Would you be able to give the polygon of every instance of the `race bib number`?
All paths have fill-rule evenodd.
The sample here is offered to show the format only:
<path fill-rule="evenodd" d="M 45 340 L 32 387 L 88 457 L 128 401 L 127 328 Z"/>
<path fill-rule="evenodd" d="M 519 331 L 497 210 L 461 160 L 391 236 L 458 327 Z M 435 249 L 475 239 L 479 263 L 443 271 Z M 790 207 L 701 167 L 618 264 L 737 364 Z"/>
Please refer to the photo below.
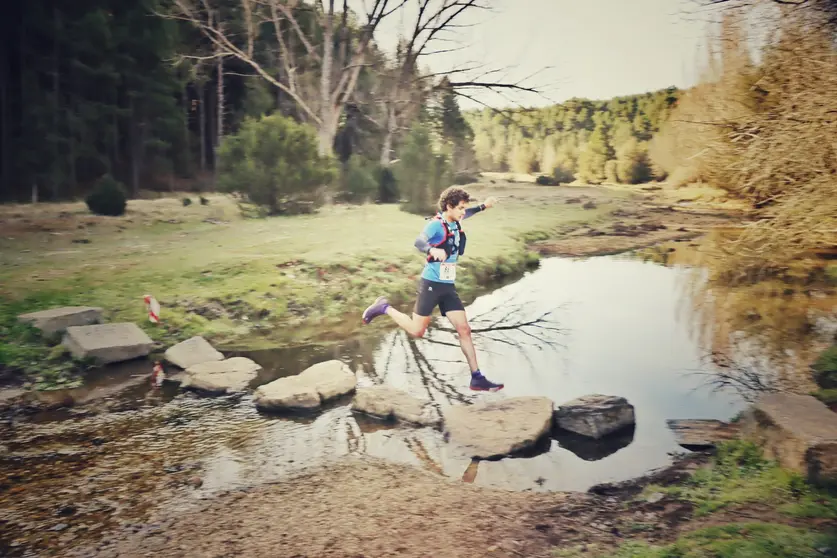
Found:
<path fill-rule="evenodd" d="M 456 263 L 441 263 L 440 266 L 440 279 L 447 281 L 454 281 L 456 276 Z"/>

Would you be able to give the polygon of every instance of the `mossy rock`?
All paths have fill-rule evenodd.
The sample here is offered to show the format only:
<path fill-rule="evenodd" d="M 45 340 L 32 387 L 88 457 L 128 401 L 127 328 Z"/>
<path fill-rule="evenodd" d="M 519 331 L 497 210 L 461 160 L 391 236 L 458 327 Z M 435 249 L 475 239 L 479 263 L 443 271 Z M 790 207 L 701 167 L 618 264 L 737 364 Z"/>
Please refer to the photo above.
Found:
<path fill-rule="evenodd" d="M 833 389 L 837 388 L 837 345 L 834 345 L 823 352 L 812 366 L 814 374 L 815 380 L 820 387 L 826 389 Z"/>

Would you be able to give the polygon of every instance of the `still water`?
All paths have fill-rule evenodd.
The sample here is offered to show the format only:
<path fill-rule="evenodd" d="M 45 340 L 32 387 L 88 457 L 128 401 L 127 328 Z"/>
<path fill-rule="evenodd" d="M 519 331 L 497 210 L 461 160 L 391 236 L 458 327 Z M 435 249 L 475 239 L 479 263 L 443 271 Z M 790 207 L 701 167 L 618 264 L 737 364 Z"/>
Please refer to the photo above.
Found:
<path fill-rule="evenodd" d="M 387 384 L 431 400 L 438 409 L 480 400 L 528 395 L 549 396 L 557 405 L 588 393 L 624 396 L 636 409 L 636 428 L 596 443 L 575 437 L 550 438 L 525 456 L 475 463 L 461 457 L 434 429 L 388 425 L 353 414 L 347 397 L 307 417 L 280 417 L 257 412 L 250 395 L 213 398 L 180 392 L 175 384 L 153 391 L 144 379 L 150 371 L 146 363 L 128 363 L 102 375 L 99 382 L 113 381 L 106 411 L 85 409 L 43 415 L 17 423 L 0 433 L 0 469 L 11 487 L 2 539 L 26 531 L 49 533 L 61 519 L 55 512 L 71 501 L 77 523 L 83 519 L 87 529 L 140 519 L 144 510 L 157 505 L 177 475 L 188 474 L 196 487 L 180 493 L 183 502 L 234 488 L 274 481 L 348 455 L 365 455 L 414 465 L 441 475 L 482 486 L 519 490 L 584 490 L 597 483 L 626 480 L 670 463 L 670 452 L 683 451 L 666 425 L 666 419 L 692 418 L 730 419 L 746 405 L 735 391 L 714 391 L 706 382 L 714 368 L 699 340 L 709 338 L 687 295 L 696 271 L 685 267 L 644 262 L 628 255 L 585 259 L 548 259 L 521 279 L 475 300 L 468 308 L 482 369 L 489 378 L 507 384 L 503 392 L 476 395 L 467 389 L 469 373 L 455 337 L 444 319 L 437 320 L 425 338 L 417 341 L 388 326 L 382 335 L 326 348 L 308 347 L 246 354 L 265 367 L 253 386 L 296 373 L 319 361 L 338 357 L 358 371 L 359 385 Z"/>
<path fill-rule="evenodd" d="M 691 270 L 642 262 L 628 257 L 606 257 L 583 260 L 550 259 L 519 281 L 478 299 L 469 307 L 481 368 L 492 380 L 505 382 L 505 390 L 495 394 L 473 394 L 467 388 L 468 370 L 456 339 L 442 317 L 421 341 L 396 331 L 386 334 L 368 354 L 354 344 L 329 355 L 268 353 L 251 354 L 276 376 L 297 371 L 321 359 L 338 357 L 361 369 L 360 385 L 384 383 L 433 401 L 438 408 L 481 400 L 528 395 L 547 396 L 557 404 L 591 393 L 624 396 L 636 409 L 636 428 L 611 439 L 595 442 L 576 437 L 552 439 L 526 457 L 487 461 L 471 466 L 432 429 L 390 428 L 354 416 L 344 401 L 312 419 L 293 421 L 260 417 L 246 401 L 236 410 L 240 420 L 256 420 L 258 433 L 252 440 L 216 453 L 205 471 L 204 490 L 277 477 L 289 464 L 295 468 L 349 453 L 358 453 L 405 462 L 479 485 L 522 490 L 585 490 L 596 483 L 626 480 L 668 463 L 671 452 L 681 451 L 665 421 L 670 418 L 731 418 L 745 406 L 736 392 L 712 391 L 700 371 L 711 372 L 684 290 L 695 275 Z"/>

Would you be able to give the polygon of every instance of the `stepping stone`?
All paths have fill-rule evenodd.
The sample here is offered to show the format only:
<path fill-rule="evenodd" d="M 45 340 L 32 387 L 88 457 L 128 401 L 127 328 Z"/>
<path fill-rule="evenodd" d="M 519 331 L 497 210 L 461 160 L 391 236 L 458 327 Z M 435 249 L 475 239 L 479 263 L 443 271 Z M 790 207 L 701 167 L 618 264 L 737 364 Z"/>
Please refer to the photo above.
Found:
<path fill-rule="evenodd" d="M 41 331 L 46 337 L 54 337 L 58 334 L 64 333 L 67 327 L 97 324 L 102 323 L 102 309 L 97 307 L 77 306 L 73 307 L 61 307 L 19 315 L 18 320 L 24 323 L 28 323 Z"/>
<path fill-rule="evenodd" d="M 167 349 L 164 354 L 164 358 L 172 364 L 182 369 L 187 369 L 195 365 L 215 361 L 220 361 L 224 359 L 224 355 L 213 347 L 210 343 L 200 336 L 196 336 L 172 346 Z"/>
<path fill-rule="evenodd" d="M 349 393 L 355 390 L 357 381 L 355 375 L 347 365 L 338 360 L 330 360 L 313 365 L 298 375 L 279 379 L 259 387 L 254 394 L 254 398 L 257 408 L 270 411 L 295 410 L 309 410 L 317 408 L 327 401 Z"/>
<path fill-rule="evenodd" d="M 435 416 L 433 408 L 428 400 L 421 400 L 410 395 L 406 392 L 389 386 L 381 385 L 357 389 L 352 405 L 353 410 L 386 420 L 394 420 L 428 426 L 436 426 L 439 422 L 439 418 Z"/>
<path fill-rule="evenodd" d="M 742 438 L 754 442 L 763 448 L 767 457 L 776 461 L 781 466 L 806 476 L 810 482 L 828 484 L 837 482 L 837 415 L 824 404 L 812 396 L 786 393 L 773 393 L 763 397 L 745 412 L 741 421 Z"/>
<path fill-rule="evenodd" d="M 622 397 L 595 394 L 578 398 L 560 405 L 554 416 L 556 426 L 568 431 L 597 439 L 635 424 L 635 418 L 634 407 L 628 403 L 626 399 Z"/>
<path fill-rule="evenodd" d="M 495 401 L 466 405 L 449 406 L 444 412 L 444 430 L 450 441 L 458 446 L 471 458 L 488 459 L 506 456 L 525 450 L 534 445 L 551 430 L 553 415 L 553 402 L 546 397 L 523 396 Z"/>
<path fill-rule="evenodd" d="M 230 392 L 237 392 L 246 390 L 250 382 L 255 378 L 262 367 L 247 357 L 234 357 L 226 360 L 205 362 L 189 367 L 185 372 L 181 385 L 182 389 L 194 389 L 216 394 L 222 394 Z"/>
<path fill-rule="evenodd" d="M 674 433 L 679 445 L 687 449 L 697 451 L 714 447 L 719 443 L 737 438 L 739 429 L 737 425 L 727 423 L 717 420 L 695 419 L 697 420 L 668 420 L 667 425 Z"/>
<path fill-rule="evenodd" d="M 123 361 L 146 356 L 150 353 L 154 343 L 147 334 L 134 323 L 115 323 L 80 326 L 71 326 L 67 328 L 62 342 L 76 358 L 90 358 L 101 364 L 105 364 Z"/>

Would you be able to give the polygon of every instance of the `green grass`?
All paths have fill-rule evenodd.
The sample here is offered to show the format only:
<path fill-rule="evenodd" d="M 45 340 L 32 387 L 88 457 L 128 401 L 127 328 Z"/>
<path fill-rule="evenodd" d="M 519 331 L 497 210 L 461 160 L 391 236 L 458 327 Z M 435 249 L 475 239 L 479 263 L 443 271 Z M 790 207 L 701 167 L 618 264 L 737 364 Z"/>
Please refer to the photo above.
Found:
<path fill-rule="evenodd" d="M 681 533 L 674 541 L 652 545 L 640 540 L 634 540 L 653 527 L 642 523 L 628 523 L 621 528 L 629 540 L 616 549 L 603 544 L 553 549 L 553 556 L 563 558 L 760 558 L 795 558 L 822 557 L 824 548 L 837 549 L 837 539 L 833 533 L 823 534 L 815 527 L 820 521 L 837 519 L 837 498 L 832 494 L 808 485 L 801 476 L 783 469 L 763 457 L 763 452 L 754 444 L 742 441 L 730 441 L 720 445 L 715 456 L 708 466 L 695 472 L 689 479 L 674 486 L 650 485 L 636 500 L 644 500 L 649 493 L 659 492 L 695 504 L 694 517 L 711 517 L 710 521 L 721 523 Z M 746 509 L 754 504 L 765 504 L 778 513 L 779 517 L 772 513 L 763 522 L 741 523 L 724 523 L 715 513 L 727 508 Z M 811 524 L 811 529 L 782 524 L 782 515 L 791 523 Z M 757 514 L 765 508 L 751 508 L 750 514 Z M 664 536 L 665 532 L 655 530 L 654 536 Z M 681 525 L 678 529 L 688 529 L 688 522 Z"/>
<path fill-rule="evenodd" d="M 832 388 L 830 389 L 821 389 L 816 391 L 812 393 L 812 395 L 827 405 L 833 405 L 837 404 L 837 389 Z"/>
<path fill-rule="evenodd" d="M 821 387 L 827 390 L 832 390 L 837 389 L 837 343 L 821 353 L 812 366 L 817 384 Z"/>
<path fill-rule="evenodd" d="M 75 359 L 59 344 L 60 340 L 45 339 L 37 329 L 27 324 L 18 323 L 17 316 L 33 306 L 49 305 L 54 306 L 69 304 L 67 298 L 49 293 L 40 293 L 24 300 L 16 302 L 0 301 L 0 368 L 0 372 L 9 370 L 22 374 L 21 380 L 37 389 L 50 389 L 74 387 L 80 384 L 77 373 L 88 367 L 90 363 Z"/>
<path fill-rule="evenodd" d="M 721 444 L 710 467 L 699 469 L 686 481 L 681 484 L 667 487 L 652 485 L 646 487 L 643 497 L 658 491 L 674 498 L 692 503 L 695 507 L 694 513 L 696 517 L 704 516 L 728 507 L 755 503 L 772 505 L 781 513 L 792 517 L 805 518 L 837 518 L 837 497 L 830 493 L 810 486 L 801 475 L 779 467 L 776 463 L 765 459 L 760 448 L 750 442 L 735 441 Z"/>
<path fill-rule="evenodd" d="M 359 331 L 357 313 L 378 295 L 385 293 L 399 306 L 408 311 L 423 261 L 411 245 L 426 222 L 422 216 L 407 214 L 394 205 L 328 206 L 311 215 L 247 219 L 227 210 L 222 224 L 204 223 L 202 212 L 219 211 L 217 206 L 183 208 L 179 200 L 165 201 L 156 209 L 130 210 L 124 217 L 98 220 L 98 225 L 54 235 L 44 231 L 0 238 L 0 299 L 3 327 L 10 332 L 0 337 L 0 365 L 27 369 L 45 357 L 51 348 L 16 329 L 15 315 L 62 305 L 87 305 L 103 307 L 106 322 L 129 321 L 139 324 L 154 340 L 169 344 L 201 333 L 220 347 L 254 348 L 312 342 L 328 336 L 353 334 Z M 562 226 L 594 220 L 608 214 L 612 207 L 602 203 L 595 211 L 561 203 L 528 202 L 523 197 L 502 203 L 464 223 L 469 240 L 457 282 L 464 300 L 478 293 L 482 285 L 517 274 L 538 263 L 538 255 L 524 248 L 531 231 L 554 231 Z M 149 323 L 142 297 L 148 293 L 160 300 L 162 324 Z M 89 244 L 71 243 L 74 235 L 91 239 Z M 166 223 L 166 219 L 182 217 L 182 223 Z M 91 218 L 78 214 L 74 218 L 85 221 Z M 367 330 L 377 331 L 377 323 Z"/>
<path fill-rule="evenodd" d="M 829 536 L 780 524 L 758 523 L 745 523 L 708 527 L 680 536 L 676 542 L 663 546 L 652 546 L 642 542 L 629 542 L 616 549 L 593 553 L 574 549 L 556 550 L 553 556 L 563 558 L 597 557 L 620 558 L 794 558 L 823 557 L 822 548 L 833 548 L 837 540 Z"/>

